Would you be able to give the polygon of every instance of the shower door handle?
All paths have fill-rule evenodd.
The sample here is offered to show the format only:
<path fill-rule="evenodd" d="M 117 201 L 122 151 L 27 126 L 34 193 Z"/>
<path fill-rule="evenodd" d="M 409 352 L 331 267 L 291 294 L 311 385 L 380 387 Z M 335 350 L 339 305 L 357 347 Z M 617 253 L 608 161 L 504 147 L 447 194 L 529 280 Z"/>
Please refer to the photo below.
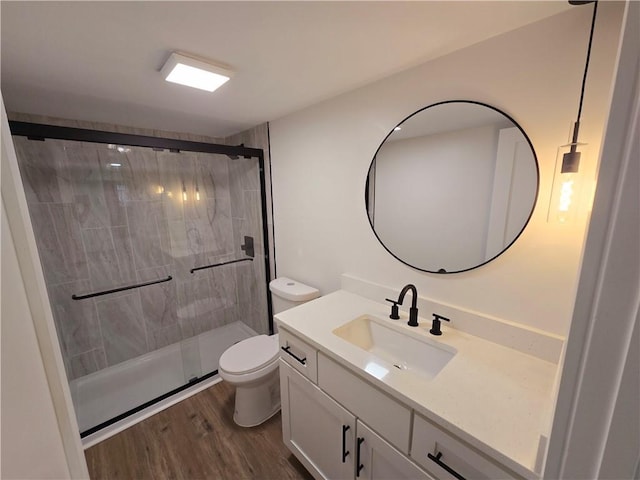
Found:
<path fill-rule="evenodd" d="M 80 300 L 119 292 L 152 285 L 167 282 L 172 280 L 172 276 L 169 275 L 165 278 L 157 280 L 125 286 L 97 292 L 86 294 L 80 295 L 74 294 L 70 297 L 74 300 Z"/>

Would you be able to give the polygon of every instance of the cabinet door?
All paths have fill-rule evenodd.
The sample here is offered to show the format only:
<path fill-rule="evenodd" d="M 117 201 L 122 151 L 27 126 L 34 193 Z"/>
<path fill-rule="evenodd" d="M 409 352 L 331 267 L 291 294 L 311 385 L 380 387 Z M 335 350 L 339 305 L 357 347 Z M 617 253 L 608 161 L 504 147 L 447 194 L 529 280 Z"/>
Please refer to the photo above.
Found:
<path fill-rule="evenodd" d="M 356 478 L 366 480 L 397 480 L 401 479 L 422 480 L 434 480 L 430 476 L 416 465 L 399 451 L 359 421 L 357 421 L 356 458 Z"/>
<path fill-rule="evenodd" d="M 283 434 L 284 443 L 316 478 L 337 479 L 352 479 L 354 475 L 355 453 L 355 417 L 325 394 L 317 387 L 282 360 L 280 360 L 280 370 Z"/>

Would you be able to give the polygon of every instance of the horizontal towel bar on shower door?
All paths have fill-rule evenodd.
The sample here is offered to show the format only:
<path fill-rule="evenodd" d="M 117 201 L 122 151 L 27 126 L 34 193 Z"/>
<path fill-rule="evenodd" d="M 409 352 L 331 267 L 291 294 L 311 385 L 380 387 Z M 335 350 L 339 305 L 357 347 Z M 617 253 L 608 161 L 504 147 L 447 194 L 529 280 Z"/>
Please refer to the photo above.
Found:
<path fill-rule="evenodd" d="M 113 293 L 124 291 L 132 289 L 151 285 L 170 281 L 172 278 L 171 276 L 167 276 L 166 278 L 148 282 L 128 286 L 97 292 L 91 293 L 83 295 L 77 295 L 73 294 L 72 297 L 73 300 L 78 300 L 85 299 L 108 294 Z"/>
<path fill-rule="evenodd" d="M 244 258 L 232 260 L 230 261 L 214 264 L 192 268 L 190 271 L 192 274 L 197 271 L 200 270 L 212 268 L 230 264 L 247 261 L 253 261 L 253 258 L 249 257 Z"/>

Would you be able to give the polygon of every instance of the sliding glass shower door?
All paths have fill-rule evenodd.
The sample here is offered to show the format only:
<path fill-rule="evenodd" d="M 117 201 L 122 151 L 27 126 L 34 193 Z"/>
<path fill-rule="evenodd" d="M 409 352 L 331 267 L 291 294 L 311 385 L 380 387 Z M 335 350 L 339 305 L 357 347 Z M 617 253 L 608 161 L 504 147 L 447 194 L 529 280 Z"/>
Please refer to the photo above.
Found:
<path fill-rule="evenodd" d="M 12 124 L 19 164 L 61 348 L 81 432 L 86 435 L 143 406 L 217 372 L 219 355 L 230 345 L 248 336 L 272 331 L 267 285 L 264 182 L 260 158 L 211 152 L 225 147 L 183 142 L 178 149 L 148 146 L 149 137 L 114 136 L 111 143 L 84 141 L 70 140 L 77 132 L 72 129 L 56 129 L 58 139 L 46 138 L 47 128 L 37 140 L 20 134 L 20 125 Z"/>

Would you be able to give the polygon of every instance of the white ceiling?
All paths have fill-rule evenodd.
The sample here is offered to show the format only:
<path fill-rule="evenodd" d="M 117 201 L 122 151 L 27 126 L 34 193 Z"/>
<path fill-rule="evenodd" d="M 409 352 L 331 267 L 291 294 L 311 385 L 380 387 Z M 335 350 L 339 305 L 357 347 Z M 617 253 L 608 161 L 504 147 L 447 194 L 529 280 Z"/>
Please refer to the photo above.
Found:
<path fill-rule="evenodd" d="M 566 1 L 448 1 L 310 2 L 304 1 L 264 2 L 88 2 L 13 2 L 1 1 L 1 82 L 6 109 L 13 111 L 223 137 L 292 112 L 453 51 L 571 8 Z M 165 82 L 158 72 L 172 50 L 180 50 L 230 65 L 237 72 L 231 81 L 212 94 Z"/>

